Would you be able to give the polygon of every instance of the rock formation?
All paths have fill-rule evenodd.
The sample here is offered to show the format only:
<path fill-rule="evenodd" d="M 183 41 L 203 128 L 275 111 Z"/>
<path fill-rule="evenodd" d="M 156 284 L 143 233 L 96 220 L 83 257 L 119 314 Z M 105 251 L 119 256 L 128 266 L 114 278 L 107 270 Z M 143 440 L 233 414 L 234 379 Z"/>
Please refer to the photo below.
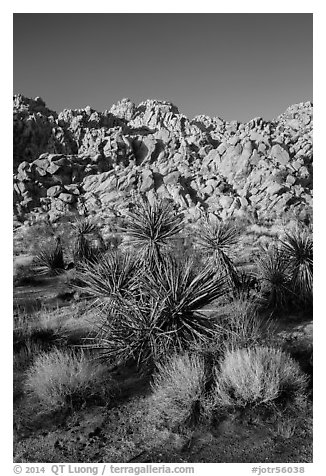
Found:
<path fill-rule="evenodd" d="M 281 218 L 287 212 L 297 215 L 306 213 L 312 206 L 312 106 L 310 102 L 293 105 L 272 122 L 257 118 L 245 123 L 225 121 L 217 117 L 198 116 L 191 120 L 179 113 L 177 107 L 166 101 L 148 100 L 136 106 L 128 99 L 123 99 L 109 111 L 97 112 L 89 107 L 77 110 L 65 110 L 59 114 L 48 109 L 41 98 L 29 99 L 20 95 L 14 97 L 14 213 L 19 221 L 34 214 L 47 214 L 52 221 L 68 212 L 87 214 L 94 213 L 103 218 L 122 213 L 134 193 L 141 192 L 151 200 L 155 197 L 171 198 L 190 221 L 195 221 L 204 213 L 211 213 L 222 218 L 251 214 L 258 217 Z"/>

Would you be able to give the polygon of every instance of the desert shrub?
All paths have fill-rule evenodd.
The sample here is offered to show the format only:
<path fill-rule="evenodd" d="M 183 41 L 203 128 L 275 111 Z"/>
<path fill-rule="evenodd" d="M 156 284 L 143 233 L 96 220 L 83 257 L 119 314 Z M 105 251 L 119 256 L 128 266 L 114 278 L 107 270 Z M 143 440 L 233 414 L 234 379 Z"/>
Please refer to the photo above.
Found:
<path fill-rule="evenodd" d="M 282 347 L 294 360 L 298 362 L 302 370 L 309 376 L 310 380 L 309 385 L 312 389 L 313 367 L 313 347 L 312 336 L 305 332 L 301 333 L 301 337 L 299 333 L 295 333 L 296 335 L 292 336 L 288 336 L 282 343 Z"/>
<path fill-rule="evenodd" d="M 207 220 L 201 222 L 197 228 L 196 237 L 197 246 L 206 258 L 209 263 L 223 273 L 226 274 L 232 285 L 235 285 L 238 281 L 236 269 L 233 260 L 235 254 L 235 250 L 234 248 L 238 241 L 239 237 L 239 229 L 230 222 L 222 222 Z"/>
<path fill-rule="evenodd" d="M 274 245 L 262 252 L 256 262 L 257 266 L 257 278 L 260 283 L 260 288 L 261 304 L 273 314 L 277 312 L 282 311 L 288 308 L 293 298 L 293 293 L 291 289 L 289 273 L 289 267 L 288 263 L 285 259 L 284 254 L 281 249 Z"/>
<path fill-rule="evenodd" d="M 31 319 L 29 315 L 25 310 L 21 308 L 17 308 L 14 312 L 13 317 L 13 328 L 14 336 L 16 332 L 17 337 L 20 335 L 24 335 L 24 334 L 28 333 L 31 326 Z"/>
<path fill-rule="evenodd" d="M 96 397 L 103 396 L 103 381 L 107 379 L 105 367 L 95 361 L 90 361 L 83 352 L 78 354 L 72 352 L 56 349 L 48 353 L 44 353 L 38 356 L 27 373 L 26 384 L 26 388 L 28 392 L 37 398 L 41 405 L 48 411 L 54 411 L 66 406 L 77 406 L 87 400 Z"/>
<path fill-rule="evenodd" d="M 260 344 L 267 340 L 271 341 L 276 332 L 276 324 L 268 318 L 263 317 L 258 314 L 257 306 L 255 300 L 251 299 L 246 299 L 240 298 L 232 302 L 229 307 L 226 316 L 223 317 L 220 322 L 220 326 L 223 330 L 223 343 L 222 347 L 229 350 L 232 349 L 232 350 L 244 347 L 251 347 L 255 345 Z"/>
<path fill-rule="evenodd" d="M 72 239 L 73 241 L 74 230 L 72 225 L 75 221 L 75 217 L 66 215 L 59 218 L 55 223 L 51 222 L 47 219 L 32 224 L 28 226 L 21 226 L 15 233 L 15 237 L 20 240 L 21 252 L 33 255 L 38 254 L 43 248 L 47 248 L 52 245 L 54 239 L 59 238 L 65 251 L 71 247 Z"/>
<path fill-rule="evenodd" d="M 153 420 L 157 423 L 172 428 L 187 424 L 195 424 L 204 416 L 202 404 L 205 389 L 206 379 L 204 360 L 197 356 L 185 353 L 184 355 L 176 355 L 162 365 L 158 364 L 157 373 L 154 375 L 152 387 L 153 391 L 150 410 Z"/>
<path fill-rule="evenodd" d="M 56 238 L 56 243 L 46 248 L 42 248 L 36 255 L 36 263 L 39 267 L 39 272 L 42 274 L 46 273 L 54 275 L 62 273 L 65 269 L 65 265 L 62 245 L 60 240 Z"/>
<path fill-rule="evenodd" d="M 41 284 L 45 281 L 38 275 L 35 263 L 35 257 L 31 256 L 25 256 L 23 257 L 21 256 L 14 259 L 13 272 L 13 282 L 14 286 L 36 286 Z"/>
<path fill-rule="evenodd" d="M 290 284 L 300 303 L 308 304 L 312 303 L 313 285 L 313 243 L 311 234 L 306 230 L 301 230 L 297 229 L 291 233 L 286 233 L 284 240 L 281 241 L 282 249 L 284 257 L 288 265 L 288 269 L 290 277 Z"/>
<path fill-rule="evenodd" d="M 84 339 L 96 334 L 98 328 L 97 317 L 95 313 L 70 309 L 65 308 L 58 309 L 48 309 L 44 308 L 37 312 L 32 316 L 21 311 L 17 312 L 14 317 L 13 334 L 13 344 L 15 353 L 25 357 L 26 362 L 33 360 L 36 354 L 32 349 L 39 349 L 43 351 L 51 350 L 54 347 L 64 347 L 68 345 L 80 345 L 84 343 Z"/>
<path fill-rule="evenodd" d="M 34 355 L 31 351 L 35 346 L 42 350 L 48 350 L 59 343 L 60 335 L 60 328 L 56 322 L 54 325 L 45 325 L 41 322 L 33 321 L 31 322 L 21 323 L 21 326 L 14 326 L 13 333 L 13 340 L 14 352 L 17 353 L 21 352 L 26 354 L 26 358 L 30 359 Z"/>
<path fill-rule="evenodd" d="M 218 278 L 210 266 L 198 269 L 190 262 L 181 263 L 170 258 L 164 260 L 157 268 L 141 275 L 140 280 L 141 293 L 138 299 L 129 296 L 117 300 L 114 308 L 114 312 L 109 320 L 105 315 L 102 330 L 97 343 L 102 349 L 103 356 L 110 357 L 115 355 L 121 363 L 133 358 L 140 364 L 152 364 L 158 361 L 172 351 L 181 351 L 186 349 L 195 341 L 204 342 L 215 333 L 215 321 L 207 314 L 201 311 L 204 307 L 225 294 L 225 281 L 223 277 Z"/>
<path fill-rule="evenodd" d="M 226 307 L 224 312 L 221 313 L 218 319 L 218 330 L 215 337 L 214 344 L 218 354 L 222 355 L 227 351 L 235 350 L 241 348 L 245 348 L 252 347 L 267 341 L 271 341 L 276 332 L 276 323 L 267 318 L 262 317 L 258 314 L 256 304 L 254 300 L 241 298 L 235 300 Z"/>
<path fill-rule="evenodd" d="M 48 221 L 44 221 L 39 223 L 28 226 L 24 226 L 19 228 L 15 233 L 15 237 L 19 236 L 21 252 L 30 254 L 34 255 L 38 253 L 42 247 L 46 247 L 52 243 L 55 235 L 55 230 L 52 224 Z"/>
<path fill-rule="evenodd" d="M 36 342 L 31 339 L 25 339 L 23 345 L 14 345 L 13 362 L 14 379 L 18 377 L 21 378 L 20 372 L 24 371 L 38 355 L 44 352 L 44 346 Z M 20 387 L 22 382 L 19 382 Z"/>
<path fill-rule="evenodd" d="M 298 425 L 296 420 L 292 418 L 292 419 L 288 417 L 282 417 L 281 415 L 278 421 L 277 420 L 275 432 L 277 437 L 280 438 L 289 439 L 294 437 L 297 432 L 297 427 Z"/>
<path fill-rule="evenodd" d="M 47 309 L 43 309 L 36 314 L 31 330 L 31 338 L 41 343 L 59 347 L 64 347 L 68 345 L 81 345 L 86 338 L 96 334 L 98 326 L 96 313 L 92 312 L 82 311 L 78 309 L 64 307 L 55 310 Z"/>
<path fill-rule="evenodd" d="M 269 318 L 264 318 L 258 314 L 255 301 L 241 298 L 218 308 L 213 316 L 216 321 L 216 325 L 215 332 L 207 342 L 201 343 L 196 342 L 190 347 L 191 351 L 205 358 L 207 374 L 210 382 L 214 380 L 215 367 L 219 362 L 228 352 L 242 348 L 252 348 L 258 345 L 262 345 L 273 342 L 276 337 L 277 324 Z"/>
<path fill-rule="evenodd" d="M 14 314 L 13 327 L 13 343 L 14 355 L 18 356 L 19 354 L 21 359 L 24 357 L 26 363 L 33 359 L 33 356 L 39 353 L 33 350 L 37 349 L 41 351 L 48 350 L 53 345 L 56 340 L 57 334 L 57 326 L 50 328 L 47 326 L 43 327 L 38 317 L 34 317 L 22 310 L 18 309 Z"/>
<path fill-rule="evenodd" d="M 128 239 L 127 243 L 135 248 L 146 263 L 151 266 L 162 261 L 162 256 L 169 250 L 171 241 L 183 228 L 183 216 L 175 212 L 172 203 L 166 200 L 156 200 L 151 202 L 146 198 L 140 198 L 133 205 L 133 209 L 126 216 L 125 224 L 121 230 L 126 233 Z"/>
<path fill-rule="evenodd" d="M 100 324 L 100 320 L 96 311 L 92 311 L 94 312 L 85 313 L 77 317 L 73 316 L 66 318 L 62 324 L 60 331 L 60 342 L 63 346 L 82 345 L 87 341 L 97 335 Z"/>
<path fill-rule="evenodd" d="M 215 384 L 212 392 L 213 406 L 217 408 L 244 407 L 251 405 L 287 403 L 294 405 L 301 402 L 305 395 L 307 386 L 307 378 L 298 365 L 289 355 L 279 349 L 258 346 L 253 348 L 231 350 L 227 352 L 215 371 Z"/>

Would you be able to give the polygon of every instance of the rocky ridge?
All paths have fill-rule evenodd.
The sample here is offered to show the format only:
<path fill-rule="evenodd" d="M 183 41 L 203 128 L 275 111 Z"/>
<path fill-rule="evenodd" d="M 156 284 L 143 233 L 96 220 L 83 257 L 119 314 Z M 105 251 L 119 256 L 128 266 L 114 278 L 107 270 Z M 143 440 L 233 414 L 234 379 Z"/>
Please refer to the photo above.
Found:
<path fill-rule="evenodd" d="M 205 212 L 225 218 L 250 214 L 258 217 L 279 218 L 288 213 L 299 216 L 312 208 L 312 154 L 313 107 L 310 102 L 293 105 L 272 122 L 256 118 L 244 124 L 237 121 L 228 122 L 217 117 L 197 116 L 191 120 L 179 112 L 177 107 L 167 101 L 147 100 L 137 106 L 128 99 L 124 99 L 104 112 L 98 112 L 89 107 L 76 110 L 65 110 L 58 114 L 50 110 L 40 98 L 30 99 L 18 94 L 14 99 L 14 214 L 21 221 L 32 216 L 48 216 L 52 221 L 67 213 L 96 214 L 100 217 L 106 218 L 123 213 L 132 195 L 139 192 L 152 200 L 156 197 L 171 199 L 190 221 L 196 221 Z"/>

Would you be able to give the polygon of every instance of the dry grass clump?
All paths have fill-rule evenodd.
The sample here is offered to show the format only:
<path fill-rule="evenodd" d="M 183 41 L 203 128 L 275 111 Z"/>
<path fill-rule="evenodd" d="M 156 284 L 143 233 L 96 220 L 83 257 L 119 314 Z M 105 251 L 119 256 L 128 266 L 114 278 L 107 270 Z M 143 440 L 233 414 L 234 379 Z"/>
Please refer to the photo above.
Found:
<path fill-rule="evenodd" d="M 35 264 L 35 256 L 23 256 L 15 257 L 13 265 L 13 282 L 14 286 L 37 286 L 43 284 L 44 280 L 38 275 Z"/>
<path fill-rule="evenodd" d="M 202 415 L 203 408 L 202 403 L 204 393 L 207 379 L 205 369 L 205 364 L 203 359 L 197 356 L 186 353 L 182 355 L 176 355 L 164 364 L 157 366 L 158 370 L 154 377 L 152 386 L 153 392 L 151 403 L 151 412 L 154 420 L 170 428 L 179 427 L 184 424 L 196 423 Z"/>
<path fill-rule="evenodd" d="M 107 380 L 106 369 L 107 368 L 95 361 L 89 360 L 83 352 L 76 354 L 71 351 L 55 349 L 48 353 L 44 353 L 38 356 L 27 373 L 26 384 L 27 391 L 36 397 L 42 406 L 48 411 L 54 411 L 66 406 L 77 406 L 87 400 L 97 397 L 103 397 L 103 381 Z"/>
<path fill-rule="evenodd" d="M 58 336 L 58 324 L 50 326 L 41 322 L 42 313 L 37 314 L 35 317 L 23 311 L 19 310 L 14 316 L 13 329 L 13 343 L 14 355 L 17 357 L 19 353 L 21 360 L 25 355 L 25 362 L 26 364 L 32 359 L 34 355 L 37 355 L 35 349 L 44 350 L 48 350 L 55 342 Z M 56 321 L 54 317 L 53 322 Z"/>
<path fill-rule="evenodd" d="M 44 351 L 47 351 L 54 347 L 63 347 L 69 345 L 79 345 L 83 343 L 84 339 L 96 334 L 98 332 L 99 320 L 96 312 L 90 310 L 77 308 L 73 309 L 64 308 L 50 309 L 45 308 L 32 315 L 20 311 L 14 316 L 13 337 L 14 351 L 23 355 L 29 356 L 28 361 L 34 354 L 30 350 L 36 347 Z"/>
<path fill-rule="evenodd" d="M 34 324 L 32 330 L 32 334 L 34 339 L 46 341 L 48 336 L 50 337 L 55 344 L 61 346 L 82 344 L 84 339 L 96 334 L 99 324 L 97 313 L 91 310 L 84 309 L 83 311 L 76 309 L 59 308 L 55 310 L 43 309 L 36 314 Z"/>
<path fill-rule="evenodd" d="M 275 403 L 289 403 L 293 405 L 300 403 L 306 394 L 307 378 L 298 365 L 289 355 L 279 349 L 258 346 L 254 348 L 231 350 L 227 352 L 220 364 L 215 370 L 215 384 L 212 391 L 213 405 L 216 408 L 244 407 L 248 405 L 255 405 Z"/>
<path fill-rule="evenodd" d="M 259 345 L 263 345 L 267 342 L 272 343 L 276 337 L 277 327 L 277 323 L 269 318 L 264 318 L 258 314 L 255 300 L 250 299 L 240 298 L 220 307 L 213 316 L 216 322 L 215 332 L 211 339 L 203 345 L 195 343 L 195 345 L 191 347 L 193 351 L 198 353 L 204 357 L 211 372 L 213 371 L 213 367 L 220 361 L 227 352 L 242 348 L 251 348 Z"/>
<path fill-rule="evenodd" d="M 228 312 L 220 319 L 221 347 L 223 351 L 252 347 L 263 343 L 267 340 L 272 341 L 277 329 L 276 323 L 266 318 L 260 317 L 257 311 L 257 306 L 255 301 L 251 299 L 244 299 L 240 298 L 233 301 L 228 307 Z"/>

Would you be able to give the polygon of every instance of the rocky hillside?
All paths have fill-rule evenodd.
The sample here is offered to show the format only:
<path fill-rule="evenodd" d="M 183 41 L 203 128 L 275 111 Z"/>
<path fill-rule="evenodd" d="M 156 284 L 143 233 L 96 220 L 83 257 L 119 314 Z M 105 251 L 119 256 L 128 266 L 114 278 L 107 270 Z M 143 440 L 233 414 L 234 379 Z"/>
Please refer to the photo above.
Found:
<path fill-rule="evenodd" d="M 256 118 L 247 123 L 228 122 L 216 117 L 198 116 L 190 120 L 179 112 L 177 107 L 168 102 L 153 100 L 144 101 L 137 106 L 126 98 L 102 113 L 89 108 L 75 110 L 65 110 L 58 114 L 48 109 L 41 98 L 30 99 L 19 95 L 14 97 L 14 213 L 19 220 L 46 213 L 52 220 L 68 212 L 88 214 L 93 213 L 105 218 L 122 213 L 132 195 L 138 192 L 145 194 L 150 200 L 159 197 L 171 198 L 190 221 L 196 221 L 205 211 L 222 217 L 251 215 L 260 218 L 281 218 L 286 213 L 300 215 L 310 211 L 312 204 L 312 106 L 310 102 L 293 105 L 272 122 Z"/>

